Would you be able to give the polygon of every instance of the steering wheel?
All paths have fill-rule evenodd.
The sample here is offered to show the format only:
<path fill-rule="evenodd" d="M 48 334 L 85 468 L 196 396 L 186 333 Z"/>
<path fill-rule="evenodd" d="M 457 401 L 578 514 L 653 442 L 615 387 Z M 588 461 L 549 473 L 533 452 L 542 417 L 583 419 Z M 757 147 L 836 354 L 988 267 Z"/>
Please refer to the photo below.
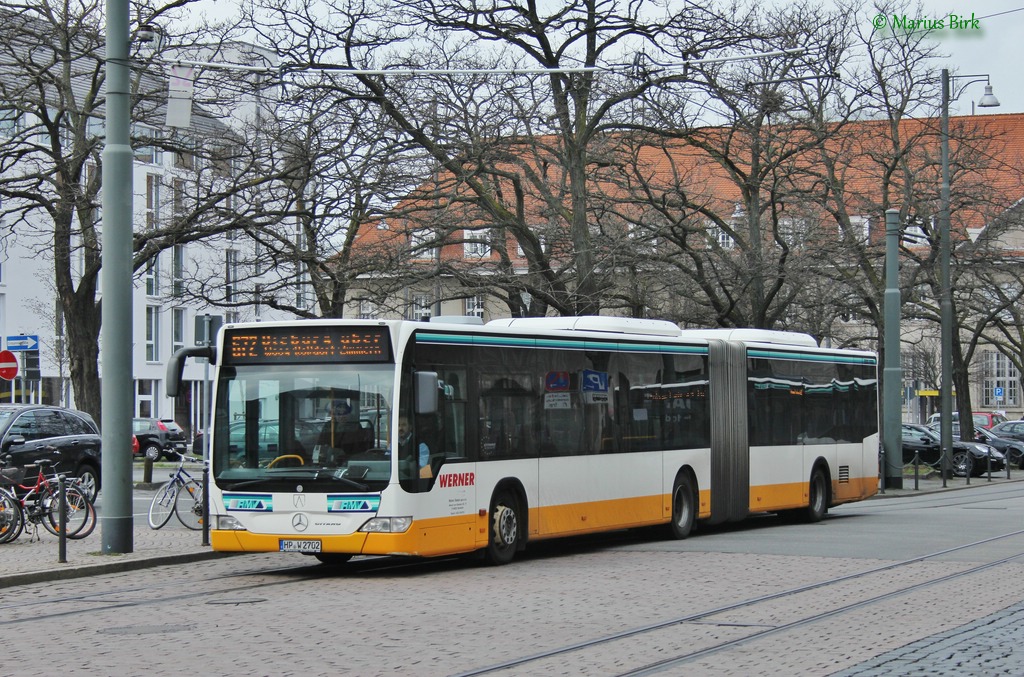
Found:
<path fill-rule="evenodd" d="M 285 454 L 277 457 L 270 461 L 266 466 L 267 469 L 271 468 L 280 461 L 287 459 L 294 459 L 298 460 L 300 465 L 304 465 L 304 459 L 300 456 L 296 454 Z"/>

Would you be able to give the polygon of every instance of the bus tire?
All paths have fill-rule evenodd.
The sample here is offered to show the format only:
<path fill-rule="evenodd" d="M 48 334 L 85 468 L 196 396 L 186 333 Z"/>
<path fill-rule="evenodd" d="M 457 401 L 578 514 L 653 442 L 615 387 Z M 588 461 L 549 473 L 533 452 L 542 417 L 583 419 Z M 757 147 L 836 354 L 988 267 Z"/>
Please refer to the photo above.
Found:
<path fill-rule="evenodd" d="M 506 489 L 498 492 L 492 501 L 489 516 L 489 534 L 488 545 L 485 552 L 485 558 L 488 563 L 494 565 L 503 565 L 511 562 L 520 544 L 521 530 L 521 508 L 513 492 Z"/>
<path fill-rule="evenodd" d="M 672 512 L 669 527 L 669 535 L 675 539 L 684 539 L 688 537 L 694 526 L 696 515 L 696 493 L 693 481 L 687 473 L 683 472 L 678 475 L 674 484 L 671 497 Z"/>
<path fill-rule="evenodd" d="M 828 485 L 825 473 L 820 466 L 814 468 L 811 474 L 808 493 L 809 503 L 804 512 L 804 521 L 811 523 L 820 522 L 824 517 L 827 511 L 828 505 Z"/>

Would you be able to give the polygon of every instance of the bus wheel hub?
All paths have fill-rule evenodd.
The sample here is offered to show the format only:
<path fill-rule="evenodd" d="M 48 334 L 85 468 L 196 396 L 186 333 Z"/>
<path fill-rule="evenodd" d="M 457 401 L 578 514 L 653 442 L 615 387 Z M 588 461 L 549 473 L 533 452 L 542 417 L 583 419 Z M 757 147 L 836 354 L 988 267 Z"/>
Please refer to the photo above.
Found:
<path fill-rule="evenodd" d="M 503 504 L 496 507 L 494 518 L 494 530 L 496 538 L 501 545 L 510 545 L 514 544 L 516 540 L 518 527 L 516 512 Z"/>

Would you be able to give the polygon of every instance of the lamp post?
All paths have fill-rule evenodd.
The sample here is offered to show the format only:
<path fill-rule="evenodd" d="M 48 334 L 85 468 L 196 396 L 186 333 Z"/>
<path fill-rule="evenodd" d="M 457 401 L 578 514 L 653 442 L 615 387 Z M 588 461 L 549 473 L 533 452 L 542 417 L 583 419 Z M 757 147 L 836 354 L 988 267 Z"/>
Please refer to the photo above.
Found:
<path fill-rule="evenodd" d="M 947 68 L 941 70 L 942 84 L 940 145 L 941 183 L 939 219 L 940 255 L 940 313 L 941 335 L 940 434 L 943 486 L 945 486 L 949 473 L 952 445 L 952 353 L 954 320 L 953 315 L 950 265 L 951 249 L 949 140 L 949 102 L 958 98 L 971 83 L 986 82 L 985 94 L 978 103 L 978 107 L 995 107 L 1000 105 L 993 93 L 988 75 L 973 75 L 951 76 Z M 957 91 L 950 92 L 957 79 L 966 80 Z"/>

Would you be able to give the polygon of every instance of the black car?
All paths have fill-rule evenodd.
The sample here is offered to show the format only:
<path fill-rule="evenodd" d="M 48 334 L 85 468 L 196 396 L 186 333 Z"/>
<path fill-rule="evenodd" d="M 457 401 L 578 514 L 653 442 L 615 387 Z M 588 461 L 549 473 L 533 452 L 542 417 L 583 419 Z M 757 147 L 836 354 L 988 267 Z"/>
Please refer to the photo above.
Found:
<path fill-rule="evenodd" d="M 1024 442 L 1005 436 L 984 428 L 976 427 L 974 431 L 975 441 L 988 445 L 1000 451 L 1011 465 L 1016 465 L 1019 469 L 1024 461 Z M 954 438 L 959 438 L 960 432 L 958 424 L 954 424 L 952 429 Z"/>
<path fill-rule="evenodd" d="M 95 421 L 86 413 L 54 406 L 15 404 L 0 404 L 0 459 L 9 460 L 9 467 L 23 467 L 45 459 L 58 458 L 54 471 L 67 475 L 79 477 L 90 499 L 94 499 L 100 488 L 101 450 L 101 437 Z"/>
<path fill-rule="evenodd" d="M 1008 438 L 1020 441 L 1024 441 L 1024 420 L 1008 420 L 993 426 L 990 430 L 998 436 L 1002 438 Z"/>
<path fill-rule="evenodd" d="M 960 441 L 955 435 L 952 441 L 952 455 L 951 462 L 953 475 L 964 477 L 969 473 L 973 476 L 980 476 L 988 470 L 991 457 L 991 469 L 995 471 L 1004 468 L 1004 457 L 1002 453 L 986 444 Z M 904 464 L 912 463 L 916 454 L 922 463 L 940 470 L 941 451 L 940 434 L 929 426 L 903 423 L 902 428 L 902 452 Z"/>
<path fill-rule="evenodd" d="M 139 441 L 140 453 L 151 460 L 158 460 L 161 456 L 166 459 L 174 461 L 179 460 L 176 452 L 187 453 L 187 442 L 184 430 L 172 419 L 142 418 L 133 418 L 133 432 Z"/>

